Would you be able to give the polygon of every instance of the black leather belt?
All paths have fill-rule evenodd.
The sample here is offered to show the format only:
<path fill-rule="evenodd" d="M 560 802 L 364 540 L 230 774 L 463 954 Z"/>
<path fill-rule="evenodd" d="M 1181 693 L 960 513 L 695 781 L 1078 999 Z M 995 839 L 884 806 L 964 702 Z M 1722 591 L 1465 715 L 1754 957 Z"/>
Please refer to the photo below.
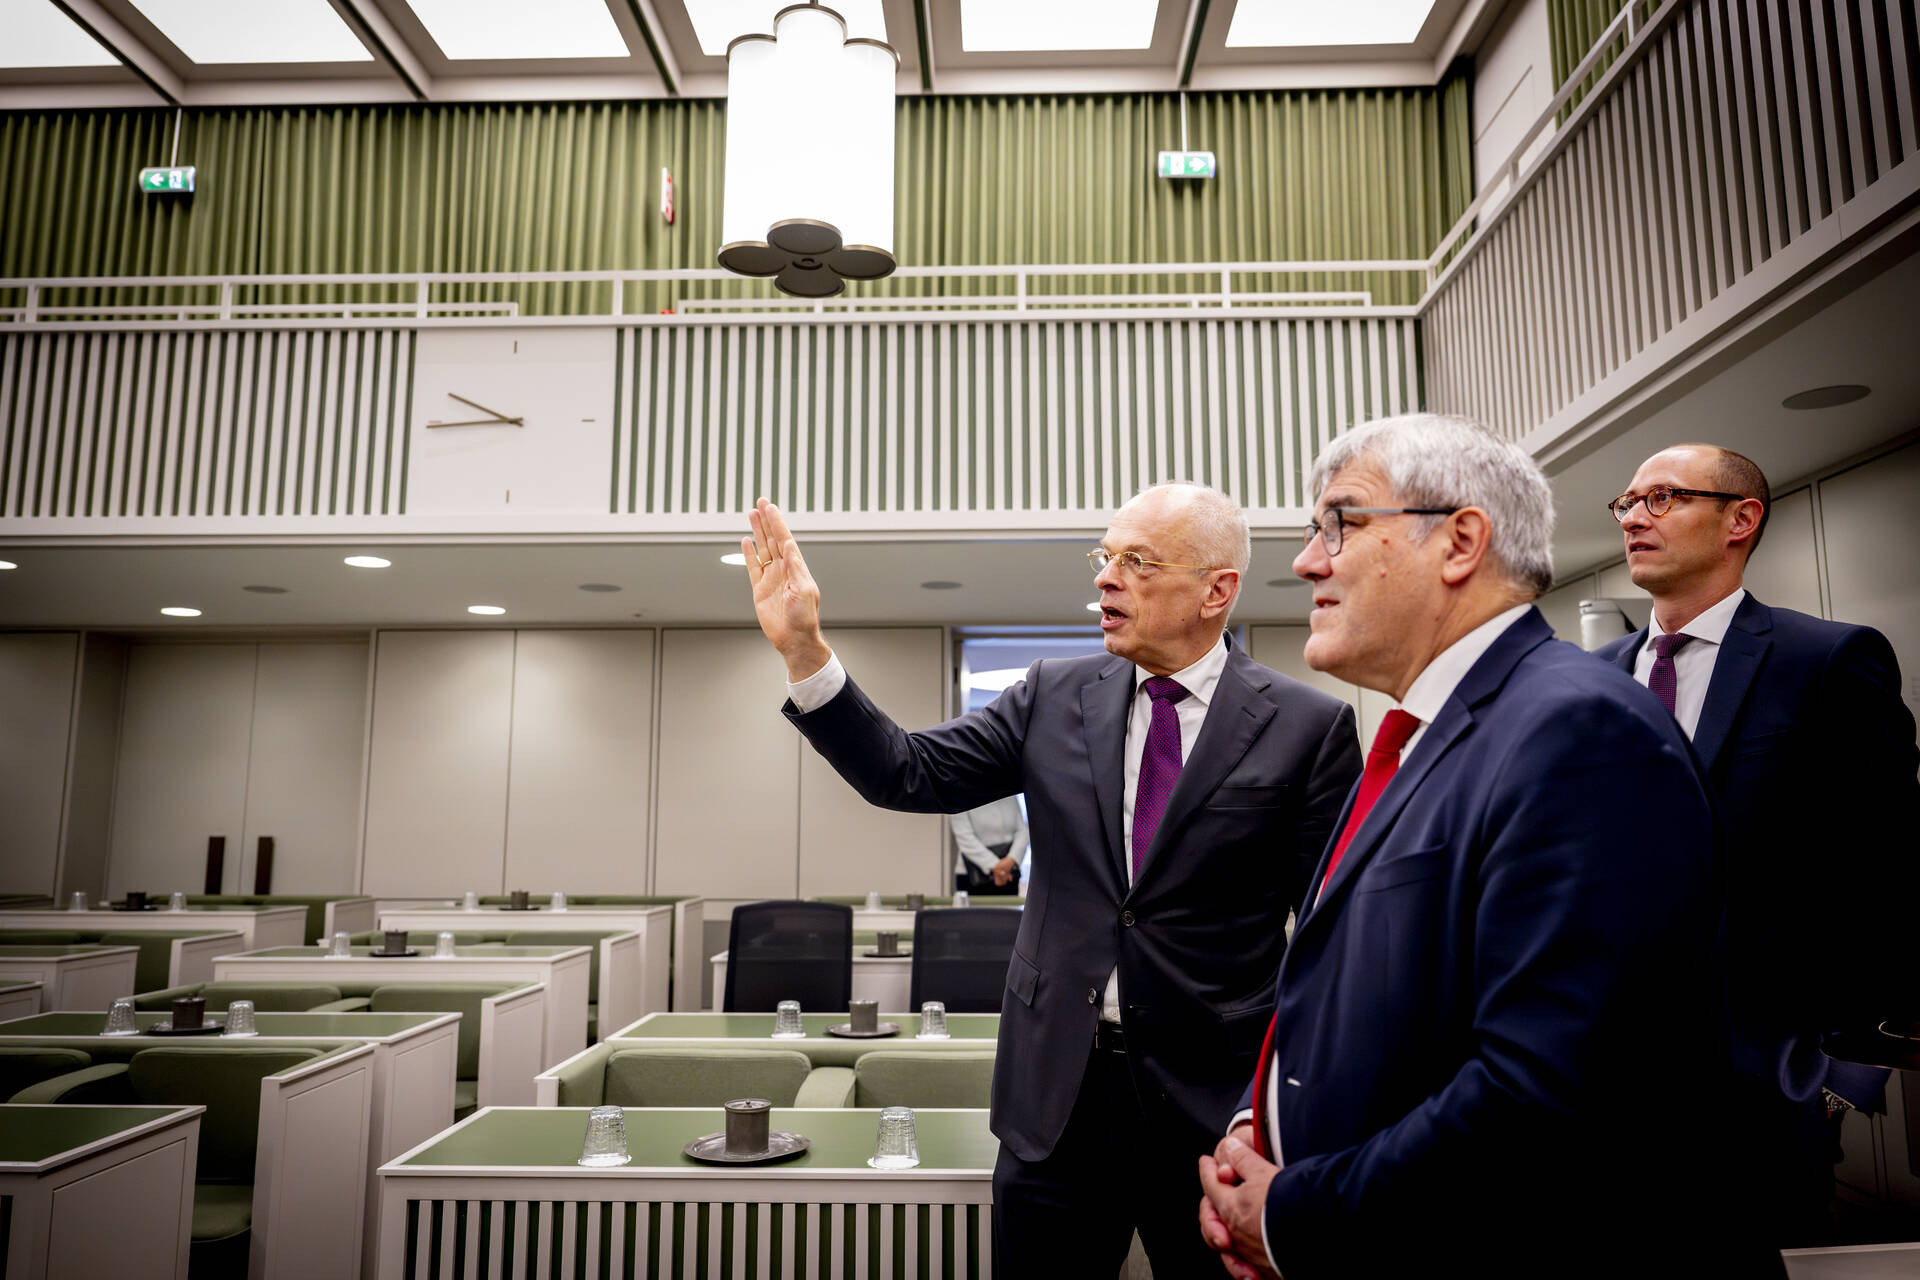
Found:
<path fill-rule="evenodd" d="M 1094 1043 L 1097 1050 L 1124 1054 L 1127 1050 L 1126 1041 L 1122 1025 L 1100 1019 L 1096 1024 Z"/>

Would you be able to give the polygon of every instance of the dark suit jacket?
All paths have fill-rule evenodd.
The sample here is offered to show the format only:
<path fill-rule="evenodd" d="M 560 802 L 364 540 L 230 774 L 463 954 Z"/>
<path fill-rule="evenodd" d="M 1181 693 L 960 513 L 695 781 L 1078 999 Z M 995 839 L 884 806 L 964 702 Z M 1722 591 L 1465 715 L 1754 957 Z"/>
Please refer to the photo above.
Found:
<path fill-rule="evenodd" d="M 1034 852 L 1025 907 L 1008 975 L 993 1084 L 993 1131 L 1021 1159 L 1044 1159 L 1063 1132 L 1084 1073 L 1108 976 L 1118 966 L 1129 1062 L 1146 1105 L 1166 1101 L 1191 1124 L 1196 1157 L 1218 1140 L 1255 1059 L 1270 1011 L 1272 983 L 1286 945 L 1281 924 L 1300 894 L 1361 763 L 1350 707 L 1232 651 L 1137 881 L 1129 888 L 1121 830 L 1124 746 L 1135 683 L 1133 664 L 1112 656 L 1040 661 L 987 708 L 922 732 L 906 733 L 851 682 L 829 704 L 803 716 L 789 702 L 786 713 L 826 760 L 871 803 L 896 810 L 953 813 L 1024 790 Z"/>
<path fill-rule="evenodd" d="M 1536 610 L 1511 625 L 1471 669 L 1392 779 L 1294 936 L 1278 982 L 1274 1044 L 1282 1166 L 1268 1189 L 1266 1237 L 1285 1276 L 1425 1274 L 1446 1258 L 1472 1275 L 1654 1274 L 1653 1241 L 1710 1230 L 1690 1188 L 1688 1222 L 1679 1228 L 1654 1211 L 1673 1127 L 1661 1119 L 1663 1089 L 1714 1086 L 1725 1054 L 1718 1023 L 1711 807 L 1684 737 L 1651 694 L 1553 635 Z"/>
<path fill-rule="evenodd" d="M 1743 1072 L 1801 1103 L 1816 1103 L 1834 1068 L 1819 1051 L 1820 1033 L 1878 1021 L 1914 1002 L 1911 953 L 1901 957 L 1893 946 L 1911 938 L 1920 789 L 1914 720 L 1901 699 L 1898 663 L 1887 639 L 1875 630 L 1766 606 L 1749 594 L 1737 608 L 1715 664 L 1694 743 L 1718 807 L 1727 880 L 1727 952 L 1735 1053 Z M 1596 651 L 1630 674 L 1648 632 L 1644 629 Z M 1856 1089 L 1837 1089 L 1861 1103 Z"/>

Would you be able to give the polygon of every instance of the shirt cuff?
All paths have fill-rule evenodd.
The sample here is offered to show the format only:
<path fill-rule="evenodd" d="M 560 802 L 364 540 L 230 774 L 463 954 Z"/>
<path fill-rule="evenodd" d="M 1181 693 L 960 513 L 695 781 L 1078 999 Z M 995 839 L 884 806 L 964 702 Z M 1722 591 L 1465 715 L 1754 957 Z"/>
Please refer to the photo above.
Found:
<path fill-rule="evenodd" d="M 788 697 L 802 714 L 817 710 L 836 697 L 846 683 L 846 673 L 839 659 L 830 651 L 829 660 L 820 670 L 798 682 L 787 684 Z"/>
<path fill-rule="evenodd" d="M 1252 1124 L 1254 1113 L 1252 1109 L 1243 1109 L 1235 1114 L 1231 1119 L 1225 1133 L 1230 1134 L 1234 1128 L 1242 1124 Z"/>
<path fill-rule="evenodd" d="M 1269 1265 L 1277 1275 L 1281 1273 L 1267 1238 L 1267 1223 L 1264 1212 L 1261 1216 L 1262 1244 Z M 1232 1117 L 1225 1133 L 1230 1134 L 1234 1128 L 1244 1123 L 1251 1124 L 1254 1118 L 1253 1109 L 1242 1109 Z"/>

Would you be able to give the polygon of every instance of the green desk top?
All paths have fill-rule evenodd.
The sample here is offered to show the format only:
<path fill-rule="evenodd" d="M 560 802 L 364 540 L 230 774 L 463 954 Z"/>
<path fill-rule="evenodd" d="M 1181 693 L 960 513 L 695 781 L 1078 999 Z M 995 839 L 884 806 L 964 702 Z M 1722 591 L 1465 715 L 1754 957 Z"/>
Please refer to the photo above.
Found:
<path fill-rule="evenodd" d="M 173 1106 L 30 1106 L 0 1105 L 0 1168 L 12 1164 L 38 1164 L 76 1149 L 187 1109 Z"/>
<path fill-rule="evenodd" d="M 593 1175 L 638 1168 L 715 1169 L 738 1175 L 783 1170 L 856 1170 L 884 1177 L 865 1163 L 873 1152 L 879 1109 L 813 1110 L 771 1109 L 771 1128 L 799 1132 L 811 1139 L 811 1149 L 795 1158 L 767 1165 L 707 1165 L 684 1156 L 682 1149 L 689 1141 L 724 1129 L 722 1109 L 656 1109 L 626 1109 L 626 1128 L 632 1164 L 611 1170 L 580 1170 Z M 587 1117 L 585 1108 L 492 1108 L 398 1163 L 403 1167 L 496 1166 L 519 1168 L 577 1168 Z M 989 1130 L 987 1110 L 918 1111 L 915 1125 L 922 1164 L 914 1171 L 967 1170 L 989 1175 L 998 1153 L 998 1143 Z"/>
<path fill-rule="evenodd" d="M 774 1041 L 770 1038 L 775 1015 L 768 1013 L 687 1013 L 657 1013 L 613 1037 L 620 1040 L 673 1039 L 733 1039 L 763 1041 L 771 1045 L 801 1043 L 796 1041 Z M 802 1022 L 809 1038 L 831 1039 L 850 1044 L 895 1047 L 923 1047 L 930 1042 L 916 1040 L 921 1020 L 918 1014 L 881 1013 L 881 1020 L 898 1022 L 902 1026 L 899 1035 L 883 1039 L 855 1040 L 827 1036 L 827 1027 L 848 1021 L 845 1013 L 802 1014 Z M 988 1047 L 997 1039 L 999 1014 L 948 1014 L 950 1040 L 976 1042 L 976 1047 Z"/>
<path fill-rule="evenodd" d="M 0 944 L 0 961 L 12 959 L 41 959 L 64 958 L 117 950 L 137 951 L 132 945 L 70 944 L 54 945 L 17 944 Z"/>
<path fill-rule="evenodd" d="M 372 1038 L 398 1034 L 445 1015 L 440 1013 L 408 1013 L 334 1012 L 304 1013 L 256 1012 L 256 1028 L 261 1036 L 276 1037 Z M 106 1022 L 104 1012 L 48 1012 L 0 1023 L 0 1038 L 98 1036 Z M 142 1037 L 140 1045 L 194 1043 L 223 1039 L 216 1034 L 203 1037 Z M 171 1018 L 168 1012 L 137 1012 L 136 1023 L 143 1028 Z M 224 1013 L 216 1012 L 208 1015 L 214 1022 L 224 1022 Z M 125 1037 L 123 1043 L 134 1043 L 134 1037 Z"/>
<path fill-rule="evenodd" d="M 586 944 L 505 946 L 496 944 L 458 947 L 454 959 L 486 960 L 491 959 L 547 958 L 570 951 L 585 950 Z M 318 945 L 268 948 L 239 953 L 224 959 L 303 959 L 307 960 L 340 959 L 328 956 Z M 447 961 L 448 957 L 437 957 L 432 954 L 432 944 L 416 947 L 420 954 L 415 957 L 380 957 L 371 955 L 375 948 L 368 946 L 352 947 L 352 958 L 364 958 L 398 960 L 410 959 Z"/>

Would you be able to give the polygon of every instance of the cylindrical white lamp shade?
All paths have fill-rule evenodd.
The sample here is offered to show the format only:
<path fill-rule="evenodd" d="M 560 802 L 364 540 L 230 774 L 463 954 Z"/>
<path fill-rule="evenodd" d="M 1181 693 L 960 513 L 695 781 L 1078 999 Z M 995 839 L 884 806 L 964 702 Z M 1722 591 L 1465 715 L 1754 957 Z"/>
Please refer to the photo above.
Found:
<path fill-rule="evenodd" d="M 743 275 L 772 276 L 780 290 L 801 297 L 828 297 L 842 292 L 846 279 L 878 279 L 893 271 L 894 82 L 899 60 L 891 48 L 877 41 L 847 39 L 840 15 L 820 5 L 795 5 L 776 15 L 774 36 L 742 36 L 729 50 L 727 141 L 720 265 Z"/>

